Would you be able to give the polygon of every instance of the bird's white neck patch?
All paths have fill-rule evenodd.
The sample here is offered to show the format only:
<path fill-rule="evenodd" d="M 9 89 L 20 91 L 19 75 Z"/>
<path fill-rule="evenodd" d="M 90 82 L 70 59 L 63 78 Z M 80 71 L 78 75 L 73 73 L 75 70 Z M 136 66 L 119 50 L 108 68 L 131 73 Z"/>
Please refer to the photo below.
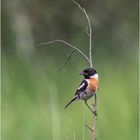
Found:
<path fill-rule="evenodd" d="M 94 78 L 98 80 L 98 74 L 97 73 L 91 76 L 90 77 L 90 78 Z"/>

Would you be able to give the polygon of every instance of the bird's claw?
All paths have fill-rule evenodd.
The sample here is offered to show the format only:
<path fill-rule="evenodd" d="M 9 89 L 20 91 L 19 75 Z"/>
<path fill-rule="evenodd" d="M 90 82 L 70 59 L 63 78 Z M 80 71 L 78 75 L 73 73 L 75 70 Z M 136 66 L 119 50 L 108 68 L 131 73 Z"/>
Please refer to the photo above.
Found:
<path fill-rule="evenodd" d="M 93 111 L 93 113 L 96 117 L 97 115 L 97 111 Z"/>

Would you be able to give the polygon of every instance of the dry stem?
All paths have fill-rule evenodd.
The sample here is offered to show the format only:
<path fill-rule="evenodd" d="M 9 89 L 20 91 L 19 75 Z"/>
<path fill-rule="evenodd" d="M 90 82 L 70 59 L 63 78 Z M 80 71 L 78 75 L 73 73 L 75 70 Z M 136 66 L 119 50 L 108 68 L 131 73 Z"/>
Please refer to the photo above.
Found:
<path fill-rule="evenodd" d="M 68 57 L 63 64 L 59 69 L 61 71 L 65 66 L 66 68 L 66 64 L 67 65 L 69 60 L 70 60 L 72 56 L 75 51 L 76 50 L 72 50 L 69 54 Z"/>
<path fill-rule="evenodd" d="M 78 2 L 73 1 L 85 15 L 87 19 L 89 31 L 88 33 L 86 28 L 86 31 L 89 37 L 89 55 L 90 65 L 91 69 L 93 67 L 92 60 L 92 30 L 90 20 L 88 15 L 85 9 L 80 6 L 80 4 L 76 3 Z"/>
<path fill-rule="evenodd" d="M 73 45 L 72 45 L 67 42 L 63 40 L 59 39 L 44 43 L 40 43 L 36 46 L 46 45 L 57 42 L 59 42 L 63 43 L 77 51 L 84 57 L 89 64 L 91 68 L 93 68 L 92 55 L 92 32 L 91 23 L 88 15 L 85 9 L 80 6 L 80 4 L 76 3 L 78 2 L 73 1 L 79 8 L 84 14 L 86 17 L 88 24 L 88 26 L 86 28 L 86 32 L 89 38 L 89 56 L 88 56 L 79 49 Z M 93 126 L 91 129 L 88 125 L 84 125 L 87 127 L 91 130 L 92 134 L 92 140 L 95 140 L 95 136 L 96 120 L 96 116 L 94 112 L 93 114 Z M 67 60 L 69 60 L 72 54 L 72 52 L 69 57 L 65 62 L 64 65 L 68 64 L 67 63 Z M 93 112 L 97 111 L 96 110 L 96 103 L 93 107 Z"/>
<path fill-rule="evenodd" d="M 78 2 L 73 1 L 85 15 L 88 23 L 88 27 L 86 27 L 86 32 L 89 38 L 89 55 L 90 67 L 93 68 L 92 55 L 92 30 L 90 20 L 88 15 L 85 9 L 80 6 L 80 4 L 76 3 Z M 96 116 L 94 112 L 93 114 L 93 127 L 91 128 L 87 125 L 84 126 L 88 127 L 91 131 L 92 135 L 92 138 L 90 139 L 95 140 L 95 135 L 96 121 Z M 97 111 L 96 110 L 96 102 L 93 108 L 93 112 Z M 96 96 L 95 99 L 96 101 Z M 89 28 L 89 32 L 88 30 Z"/>
<path fill-rule="evenodd" d="M 65 41 L 60 39 L 57 39 L 49 42 L 40 43 L 36 45 L 38 46 L 45 45 L 47 45 L 57 42 L 61 42 L 76 50 L 87 60 L 90 65 L 90 59 L 79 49 L 73 45 L 72 45 L 69 43 Z"/>

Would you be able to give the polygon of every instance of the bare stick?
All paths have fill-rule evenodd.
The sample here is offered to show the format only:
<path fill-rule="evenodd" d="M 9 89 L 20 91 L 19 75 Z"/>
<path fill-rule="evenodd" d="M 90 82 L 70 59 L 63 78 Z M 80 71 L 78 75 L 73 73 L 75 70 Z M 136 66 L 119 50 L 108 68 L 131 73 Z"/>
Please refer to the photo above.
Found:
<path fill-rule="evenodd" d="M 73 1 L 85 15 L 87 19 L 88 25 L 88 29 L 86 26 L 86 32 L 89 38 L 89 53 L 90 67 L 92 68 L 93 67 L 92 56 L 92 30 L 90 21 L 89 17 L 84 8 L 81 7 L 80 4 L 76 3 L 78 2 Z M 92 133 L 92 140 L 95 140 L 95 135 L 96 121 L 96 113 L 93 113 L 93 128 L 91 129 Z M 93 108 L 93 112 L 96 112 L 96 94 L 95 96 L 95 103 Z M 86 126 L 89 128 L 91 127 Z M 89 32 L 88 30 L 89 28 Z"/>
<path fill-rule="evenodd" d="M 40 43 L 36 45 L 38 46 L 51 44 L 57 42 L 61 42 L 76 50 L 87 60 L 90 65 L 90 59 L 79 49 L 73 45 L 72 45 L 65 41 L 60 39 L 56 39 L 58 40 L 54 40 L 49 42 Z"/>
<path fill-rule="evenodd" d="M 93 113 L 95 113 L 93 111 L 87 103 L 87 100 L 85 100 L 85 103 L 89 110 Z"/>
<path fill-rule="evenodd" d="M 89 39 L 89 55 L 90 65 L 91 69 L 93 67 L 92 60 L 92 30 L 90 20 L 88 15 L 85 9 L 80 6 L 80 4 L 76 3 L 78 2 L 73 1 L 85 15 L 87 19 L 89 31 L 88 33 Z"/>
<path fill-rule="evenodd" d="M 75 51 L 74 49 L 73 51 L 71 51 L 69 55 L 68 56 L 68 57 L 65 61 L 63 65 L 58 69 L 61 70 L 67 65 L 69 60 L 70 60 L 72 55 Z"/>
<path fill-rule="evenodd" d="M 94 136 L 94 128 L 89 127 L 86 123 L 85 125 L 92 133 L 92 140 L 96 140 Z"/>

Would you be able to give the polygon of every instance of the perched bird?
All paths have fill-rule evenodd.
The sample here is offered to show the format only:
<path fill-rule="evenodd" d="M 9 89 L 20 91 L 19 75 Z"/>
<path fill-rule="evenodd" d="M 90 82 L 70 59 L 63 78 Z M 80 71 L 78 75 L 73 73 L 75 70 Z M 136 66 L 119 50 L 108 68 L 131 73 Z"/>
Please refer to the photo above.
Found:
<path fill-rule="evenodd" d="M 84 100 L 87 107 L 96 115 L 97 115 L 95 111 L 94 113 L 88 104 L 87 105 L 87 100 L 93 96 L 94 94 L 95 98 L 95 106 L 96 104 L 96 91 L 98 88 L 99 83 L 98 76 L 98 75 L 95 69 L 91 68 L 88 68 L 84 70 L 79 74 L 84 76 L 84 78 L 82 82 L 77 89 L 74 97 L 65 107 L 66 108 L 73 102 L 77 100 Z"/>

